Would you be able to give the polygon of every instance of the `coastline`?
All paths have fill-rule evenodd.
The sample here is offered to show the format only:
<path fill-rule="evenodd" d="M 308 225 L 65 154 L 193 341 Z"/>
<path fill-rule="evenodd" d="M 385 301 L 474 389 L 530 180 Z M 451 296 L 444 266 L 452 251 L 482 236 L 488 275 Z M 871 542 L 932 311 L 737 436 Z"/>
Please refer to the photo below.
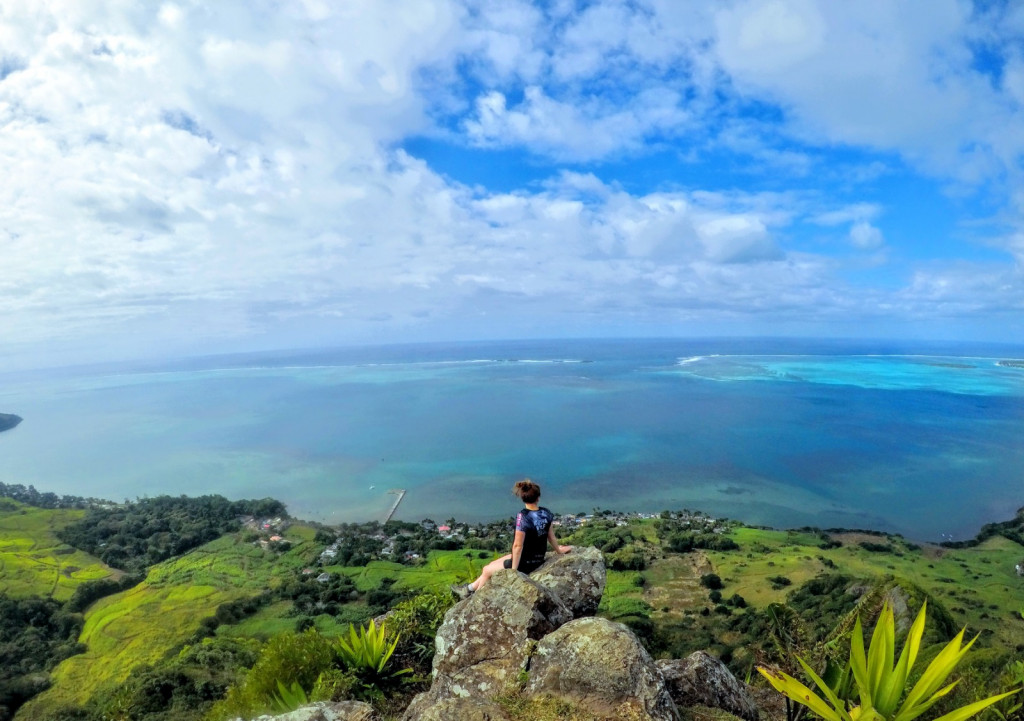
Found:
<path fill-rule="evenodd" d="M 21 417 L 13 414 L 0 413 L 0 432 L 11 430 L 20 424 L 23 420 Z"/>
<path fill-rule="evenodd" d="M 1017 508 L 1013 518 L 984 523 L 972 537 L 956 540 L 910 538 L 898 532 L 866 528 L 849 527 L 796 525 L 783 527 L 750 523 L 734 517 L 718 517 L 697 509 L 663 509 L 654 512 L 628 511 L 594 508 L 591 514 L 555 514 L 560 518 L 588 518 L 601 517 L 624 521 L 632 519 L 651 519 L 661 517 L 665 513 L 672 513 L 699 516 L 712 522 L 735 525 L 740 527 L 785 532 L 810 531 L 831 534 L 860 534 L 877 537 L 898 538 L 913 542 L 949 548 L 966 548 L 975 546 L 994 536 L 1002 536 L 1024 547 L 1024 505 Z M 73 508 L 116 507 L 124 504 L 93 497 L 63 496 L 39 491 L 33 486 L 0 483 L 0 498 L 8 498 L 40 508 Z M 332 523 L 292 515 L 285 510 L 285 515 L 295 521 L 330 528 L 336 528 L 343 525 L 382 522 L 373 518 Z M 407 489 L 393 489 L 387 492 L 397 497 L 388 512 L 384 524 L 390 520 L 407 494 Z M 486 526 L 493 521 L 466 522 L 467 525 Z M 269 497 L 261 500 L 277 501 L 287 510 L 285 502 Z M 172 496 L 156 496 L 168 498 Z"/>

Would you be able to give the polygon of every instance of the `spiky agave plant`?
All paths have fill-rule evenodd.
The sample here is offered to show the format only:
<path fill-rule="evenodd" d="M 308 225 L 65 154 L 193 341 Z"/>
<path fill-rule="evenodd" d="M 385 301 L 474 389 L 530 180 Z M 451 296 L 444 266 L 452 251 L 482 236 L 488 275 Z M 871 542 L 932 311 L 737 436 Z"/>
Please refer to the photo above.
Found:
<path fill-rule="evenodd" d="M 798 659 L 801 666 L 825 697 L 824 699 L 798 680 L 783 672 L 762 667 L 757 668 L 775 689 L 827 721 L 912 721 L 926 712 L 957 685 L 958 681 L 943 685 L 977 638 L 963 645 L 964 629 L 944 647 L 905 696 L 908 681 L 919 651 L 926 620 L 926 603 L 921 609 L 909 633 L 898 660 L 895 660 L 895 621 L 891 608 L 885 604 L 872 635 L 869 648 L 865 653 L 862 627 L 858 616 L 853 633 L 849 663 L 860 704 L 851 708 L 803 659 Z M 936 721 L 963 721 L 1021 689 L 1017 689 L 969 704 L 939 717 Z"/>
<path fill-rule="evenodd" d="M 339 638 L 334 645 L 344 666 L 359 675 L 374 678 L 385 678 L 384 671 L 399 641 L 397 637 L 389 643 L 383 623 L 379 628 L 372 619 L 366 627 L 361 627 L 357 631 L 355 626 L 349 625 L 349 639 Z M 409 673 L 411 669 L 403 669 L 389 675 L 396 676 Z"/>
<path fill-rule="evenodd" d="M 310 700 L 308 695 L 299 683 L 295 681 L 287 687 L 282 681 L 278 680 L 277 685 L 278 690 L 272 696 L 272 710 L 277 713 L 288 713 L 308 704 Z"/>

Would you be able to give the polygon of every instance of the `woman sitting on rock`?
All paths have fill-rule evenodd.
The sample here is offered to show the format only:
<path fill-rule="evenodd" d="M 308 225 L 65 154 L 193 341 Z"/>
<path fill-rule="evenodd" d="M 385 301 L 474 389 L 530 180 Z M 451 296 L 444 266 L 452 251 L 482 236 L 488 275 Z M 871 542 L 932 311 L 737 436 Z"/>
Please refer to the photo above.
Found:
<path fill-rule="evenodd" d="M 569 553 L 572 547 L 559 544 L 552 527 L 553 515 L 550 510 L 538 505 L 541 492 L 539 485 L 528 479 L 516 483 L 512 492 L 523 501 L 525 507 L 517 514 L 512 552 L 486 565 L 477 579 L 468 585 L 459 584 L 452 586 L 452 591 L 461 598 L 465 598 L 483 586 L 498 569 L 516 569 L 525 574 L 529 574 L 544 562 L 546 548 L 548 544 L 559 554 Z"/>

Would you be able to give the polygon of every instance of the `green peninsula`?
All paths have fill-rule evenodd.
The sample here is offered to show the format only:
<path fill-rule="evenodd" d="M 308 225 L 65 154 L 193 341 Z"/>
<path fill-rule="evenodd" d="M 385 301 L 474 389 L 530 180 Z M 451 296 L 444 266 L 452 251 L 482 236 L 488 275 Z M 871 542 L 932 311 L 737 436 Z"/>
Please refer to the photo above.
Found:
<path fill-rule="evenodd" d="M 17 415 L 0 413 L 0 432 L 6 431 L 15 427 L 21 423 L 23 419 Z"/>

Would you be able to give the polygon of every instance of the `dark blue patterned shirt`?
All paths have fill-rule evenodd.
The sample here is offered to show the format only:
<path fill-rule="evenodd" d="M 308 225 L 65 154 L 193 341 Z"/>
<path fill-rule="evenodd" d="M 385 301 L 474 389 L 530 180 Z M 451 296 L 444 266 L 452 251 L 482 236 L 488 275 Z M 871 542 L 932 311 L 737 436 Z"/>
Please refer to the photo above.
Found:
<path fill-rule="evenodd" d="M 548 540 L 547 536 L 554 517 L 551 511 L 541 506 L 536 510 L 522 509 L 516 519 L 516 530 L 525 532 L 524 546 L 520 559 L 519 571 L 527 567 L 535 567 L 543 563 Z"/>

